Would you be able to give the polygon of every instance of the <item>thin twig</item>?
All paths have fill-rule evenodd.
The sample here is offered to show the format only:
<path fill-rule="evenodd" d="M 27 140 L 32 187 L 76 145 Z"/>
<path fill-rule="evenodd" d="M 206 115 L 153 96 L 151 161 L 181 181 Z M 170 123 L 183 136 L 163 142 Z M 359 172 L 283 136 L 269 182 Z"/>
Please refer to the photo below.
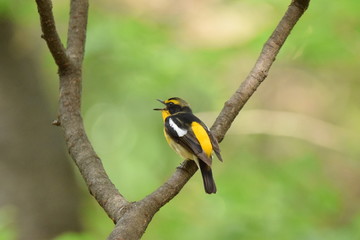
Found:
<path fill-rule="evenodd" d="M 58 67 L 62 69 L 66 69 L 69 65 L 69 59 L 66 54 L 66 51 L 61 41 L 56 29 L 55 22 L 52 10 L 52 2 L 49 0 L 36 0 L 38 11 L 40 18 L 41 26 L 43 34 L 42 37 L 46 42 L 51 53 Z"/>
<path fill-rule="evenodd" d="M 248 100 L 267 76 L 272 64 L 281 48 L 295 25 L 307 8 L 309 4 L 310 0 L 293 0 L 285 14 L 272 34 L 264 46 L 261 53 L 252 69 L 245 80 L 225 104 L 222 110 L 216 120 L 211 129 L 214 134 L 221 143 L 227 131 L 238 114 Z"/>

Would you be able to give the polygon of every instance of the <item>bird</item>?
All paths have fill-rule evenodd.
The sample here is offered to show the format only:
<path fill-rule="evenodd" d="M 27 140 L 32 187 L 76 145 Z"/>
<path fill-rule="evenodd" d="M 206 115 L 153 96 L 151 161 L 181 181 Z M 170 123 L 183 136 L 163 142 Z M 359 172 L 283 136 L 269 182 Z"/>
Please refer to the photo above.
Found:
<path fill-rule="evenodd" d="M 162 117 L 164 124 L 164 134 L 167 141 L 171 148 L 179 155 L 183 158 L 186 159 L 194 160 L 200 169 L 202 176 L 204 188 L 206 193 L 211 194 L 218 192 L 216 186 L 213 176 L 211 167 L 212 163 L 212 156 L 214 151 L 219 161 L 223 161 L 220 151 L 219 144 L 217 140 L 206 125 L 197 117 L 193 114 L 189 104 L 184 100 L 178 97 L 173 97 L 163 101 L 158 99 L 156 100 L 165 105 L 165 108 L 156 108 L 153 110 L 161 111 Z"/>

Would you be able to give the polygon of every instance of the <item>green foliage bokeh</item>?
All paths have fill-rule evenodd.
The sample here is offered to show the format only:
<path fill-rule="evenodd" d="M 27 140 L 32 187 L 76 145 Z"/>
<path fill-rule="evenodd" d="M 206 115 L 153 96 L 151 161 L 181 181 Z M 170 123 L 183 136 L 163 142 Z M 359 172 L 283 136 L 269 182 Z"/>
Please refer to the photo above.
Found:
<path fill-rule="evenodd" d="M 163 137 L 161 118 L 158 112 L 152 111 L 160 104 L 154 100 L 177 96 L 183 97 L 192 105 L 194 112 L 219 112 L 224 102 L 234 92 L 251 68 L 263 45 L 285 10 L 288 3 L 283 1 L 248 1 L 226 1 L 219 3 L 222 8 L 248 8 L 253 10 L 259 8 L 266 12 L 265 22 L 246 40 L 218 45 L 193 45 L 183 40 L 178 38 L 181 25 L 176 17 L 157 18 L 155 13 L 128 11 L 128 7 L 108 0 L 104 5 L 96 2 L 90 6 L 90 10 L 84 66 L 83 99 L 83 113 L 87 132 L 111 179 L 126 198 L 131 201 L 139 200 L 157 188 L 167 179 L 182 160 L 170 150 Z M 205 195 L 199 174 L 195 175 L 176 198 L 164 207 L 154 218 L 142 239 L 148 240 L 159 239 L 230 239 L 262 240 L 267 239 L 356 239 L 360 237 L 360 219 L 356 181 L 360 173 L 358 158 L 357 139 L 350 134 L 334 150 L 295 137 L 279 136 L 266 133 L 243 134 L 232 130 L 221 144 L 224 163 L 214 162 L 214 172 L 219 192 L 215 195 Z M 350 131 L 359 130 L 360 113 L 358 92 L 360 87 L 358 81 L 360 22 L 358 15 L 359 3 L 355 1 L 329 2 L 323 7 L 324 1 L 312 1 L 310 7 L 293 31 L 280 53 L 267 79 L 245 107 L 244 111 L 255 109 L 297 112 L 323 120 Z M 56 112 L 57 81 L 56 68 L 40 36 L 40 28 L 35 6 L 28 3 L 20 7 L 21 17 L 14 9 L 14 5 L 0 0 L 0 11 L 10 14 L 24 32 L 33 37 L 36 46 L 41 46 L 40 63 L 46 80 L 44 84 L 54 105 L 54 116 Z M 85 233 L 71 233 L 61 236 L 56 240 L 103 239 L 112 231 L 113 224 L 89 195 L 84 189 L 83 218 Z M 68 6 L 63 3 L 53 3 L 59 30 L 65 40 Z M 213 124 L 214 118 L 204 118 L 207 125 Z M 7 230 L 0 229 L 0 236 L 10 235 Z M 287 94 L 295 89 L 299 90 L 295 95 Z M 256 16 L 246 21 L 256 21 Z M 236 123 L 242 125 L 240 118 Z"/>

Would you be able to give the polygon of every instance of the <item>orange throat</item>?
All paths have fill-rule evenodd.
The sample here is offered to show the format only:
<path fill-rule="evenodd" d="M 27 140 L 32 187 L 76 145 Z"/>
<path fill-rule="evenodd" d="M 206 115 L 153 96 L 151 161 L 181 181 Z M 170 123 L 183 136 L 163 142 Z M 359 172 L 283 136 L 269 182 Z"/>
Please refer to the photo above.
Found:
<path fill-rule="evenodd" d="M 163 110 L 161 111 L 163 120 L 165 123 L 165 119 L 169 116 L 170 116 L 170 114 L 168 110 Z"/>

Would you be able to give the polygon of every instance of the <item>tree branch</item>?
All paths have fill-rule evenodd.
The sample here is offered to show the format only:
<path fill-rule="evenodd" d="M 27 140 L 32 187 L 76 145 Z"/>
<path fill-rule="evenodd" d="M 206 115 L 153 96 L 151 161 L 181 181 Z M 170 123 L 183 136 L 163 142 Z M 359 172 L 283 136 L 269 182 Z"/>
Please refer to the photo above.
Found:
<path fill-rule="evenodd" d="M 261 83 L 267 76 L 269 70 L 276 56 L 295 25 L 307 8 L 309 4 L 310 0 L 293 0 L 280 22 L 264 46 L 254 66 L 244 81 L 236 91 L 226 103 L 216 120 L 211 129 L 220 143 L 224 137 L 239 112 Z M 172 177 L 154 192 L 139 202 L 143 205 L 145 205 L 144 209 L 137 208 L 137 211 L 143 211 L 139 214 L 143 219 L 145 218 L 147 223 L 151 220 L 152 216 L 165 204 L 178 194 L 181 189 L 197 170 L 196 164 L 191 161 L 184 161 L 181 167 L 176 170 Z M 118 223 L 109 238 L 109 240 L 132 239 L 138 239 L 143 235 L 134 235 L 130 238 L 123 226 Z M 140 214 L 146 212 L 150 216 L 146 217 Z M 151 213 L 147 211 L 151 208 Z"/>
<path fill-rule="evenodd" d="M 248 100 L 267 76 L 270 68 L 282 46 L 293 28 L 308 7 L 310 0 L 293 0 L 280 22 L 268 40 L 264 45 L 263 49 L 254 66 L 244 81 L 236 91 L 225 104 L 211 129 L 214 134 L 221 143 L 227 131 L 238 114 Z"/>
<path fill-rule="evenodd" d="M 149 195 L 140 201 L 132 203 L 134 207 L 130 209 L 123 215 L 117 223 L 114 229 L 107 240 L 122 240 L 120 239 L 133 240 L 140 239 L 146 229 L 152 218 L 160 208 L 177 195 L 186 183 L 194 174 L 198 168 L 194 161 L 189 160 L 185 160 L 177 169 L 175 173 L 170 178 L 170 179 L 161 186 L 153 193 Z"/>
<path fill-rule="evenodd" d="M 91 193 L 113 221 L 117 221 L 129 204 L 123 196 L 118 191 L 107 175 L 99 158 L 92 147 L 85 132 L 81 115 L 81 102 L 82 62 L 84 54 L 88 7 L 88 0 L 72 0 L 70 7 L 70 14 L 68 36 L 68 45 L 67 50 L 65 50 L 56 31 L 51 2 L 50 0 L 36 0 L 41 24 L 45 39 L 59 69 L 60 85 L 59 112 L 59 120 L 56 122 L 61 125 L 64 131 L 66 143 L 70 154 L 78 167 Z"/>
<path fill-rule="evenodd" d="M 72 0 L 70 8 L 70 16 L 68 30 L 67 48 L 67 52 L 70 58 L 74 60 L 76 64 L 81 64 L 83 60 L 84 54 L 86 35 L 87 24 L 88 14 L 88 0 Z"/>
<path fill-rule="evenodd" d="M 46 42 L 51 53 L 57 65 L 61 68 L 66 69 L 69 64 L 69 60 L 66 54 L 65 49 L 61 41 L 56 29 L 55 22 L 52 10 L 52 4 L 50 0 L 36 0 L 38 11 L 40 18 L 41 26 L 43 34 L 42 37 Z"/>
<path fill-rule="evenodd" d="M 175 172 L 170 179 L 151 194 L 138 202 L 130 203 L 120 194 L 108 177 L 99 158 L 92 147 L 85 132 L 81 115 L 81 99 L 82 65 L 86 35 L 88 0 L 71 0 L 67 50 L 65 50 L 57 33 L 50 0 L 36 0 L 44 38 L 59 69 L 60 83 L 59 122 L 65 133 L 65 137 L 69 152 L 79 169 L 91 193 L 109 216 L 117 223 L 115 228 L 108 238 L 112 240 L 117 239 L 135 240 L 140 238 L 154 215 L 160 208 L 177 195 L 186 183 L 197 170 L 196 164 L 192 161 L 185 161 Z M 212 131 L 220 142 L 223 138 L 241 109 L 265 78 L 281 47 L 292 29 L 307 8 L 310 0 L 293 0 L 281 21 L 269 39 L 265 44 L 259 57 L 253 68 L 245 80 L 226 103 L 212 127 Z"/>

